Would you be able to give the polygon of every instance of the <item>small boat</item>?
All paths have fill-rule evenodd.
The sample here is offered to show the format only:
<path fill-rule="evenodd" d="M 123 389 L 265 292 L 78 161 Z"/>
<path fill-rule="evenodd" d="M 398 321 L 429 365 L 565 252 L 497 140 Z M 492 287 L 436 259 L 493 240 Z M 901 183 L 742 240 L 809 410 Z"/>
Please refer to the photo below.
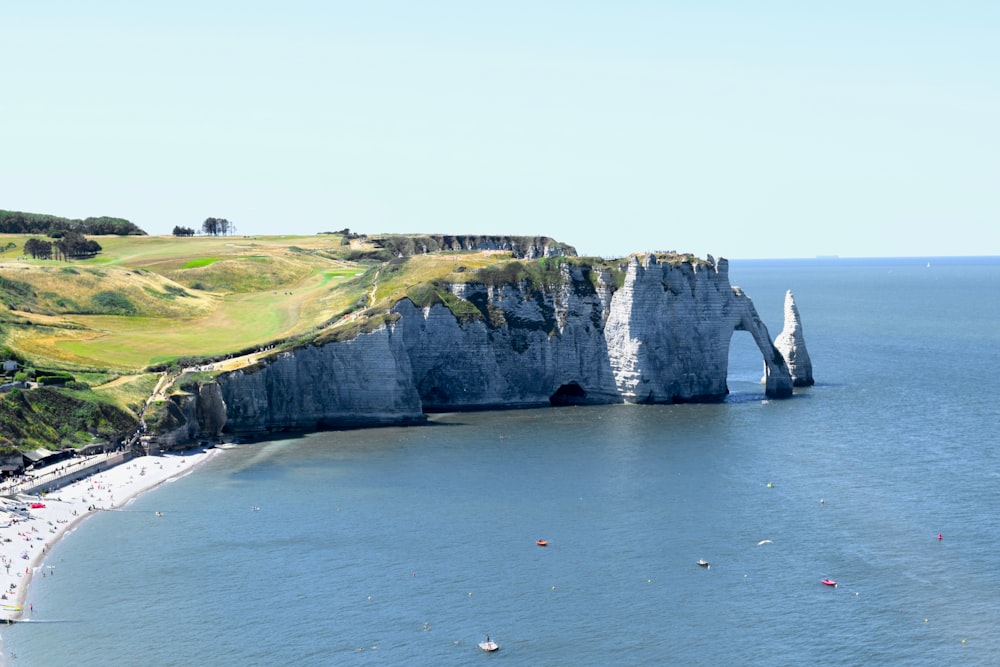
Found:
<path fill-rule="evenodd" d="M 834 580 L 827 578 L 821 581 L 822 584 L 829 586 L 836 587 L 838 583 Z"/>
<path fill-rule="evenodd" d="M 710 567 L 710 563 L 704 559 L 700 559 L 697 561 L 697 565 L 701 567 L 708 568 Z"/>
<path fill-rule="evenodd" d="M 545 540 L 540 539 L 536 541 L 536 545 L 541 546 L 539 547 L 544 547 L 548 546 L 548 542 Z"/>
<path fill-rule="evenodd" d="M 479 648 L 486 652 L 494 652 L 499 649 L 499 645 L 495 642 L 490 639 L 488 634 L 485 641 L 478 644 Z"/>

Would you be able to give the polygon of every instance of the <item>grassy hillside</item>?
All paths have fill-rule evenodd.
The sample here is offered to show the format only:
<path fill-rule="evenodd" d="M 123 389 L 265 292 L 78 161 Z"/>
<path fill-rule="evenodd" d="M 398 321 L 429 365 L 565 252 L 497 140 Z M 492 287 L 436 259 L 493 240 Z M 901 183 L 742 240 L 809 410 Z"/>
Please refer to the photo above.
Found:
<path fill-rule="evenodd" d="M 305 333 L 354 304 L 365 288 L 340 289 L 368 268 L 366 264 L 338 259 L 344 252 L 341 236 L 236 238 L 210 237 L 98 237 L 104 251 L 95 259 L 76 262 L 24 261 L 18 252 L 28 236 L 0 235 L 0 247 L 13 242 L 17 247 L 0 254 L 0 324 L 7 345 L 36 364 L 72 369 L 99 369 L 130 374 L 147 367 L 181 357 L 217 356 Z"/>

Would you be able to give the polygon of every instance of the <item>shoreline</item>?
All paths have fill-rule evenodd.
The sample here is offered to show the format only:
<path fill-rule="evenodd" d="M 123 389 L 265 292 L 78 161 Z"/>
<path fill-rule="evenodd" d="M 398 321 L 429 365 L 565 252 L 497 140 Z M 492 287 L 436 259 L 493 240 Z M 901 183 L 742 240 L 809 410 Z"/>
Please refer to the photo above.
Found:
<path fill-rule="evenodd" d="M 35 575 L 56 576 L 55 565 L 46 565 L 45 560 L 54 545 L 87 518 L 99 512 L 118 510 L 140 495 L 167 481 L 186 474 L 215 454 L 217 450 L 201 447 L 183 451 L 132 458 L 68 484 L 46 494 L 36 495 L 21 494 L 0 498 L 0 625 L 29 619 L 33 610 L 29 597 L 30 585 Z"/>

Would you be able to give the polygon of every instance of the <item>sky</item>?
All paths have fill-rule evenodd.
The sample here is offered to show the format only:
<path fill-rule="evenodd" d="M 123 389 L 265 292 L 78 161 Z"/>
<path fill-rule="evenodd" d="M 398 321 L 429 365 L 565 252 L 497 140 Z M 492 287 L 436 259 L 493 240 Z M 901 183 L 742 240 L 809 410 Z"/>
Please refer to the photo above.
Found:
<path fill-rule="evenodd" d="M 78 218 L 106 215 L 127 218 L 151 234 L 169 234 L 176 225 L 198 229 L 206 217 L 228 218 L 240 234 L 311 234 L 348 228 L 358 233 L 543 234 L 574 245 L 580 254 L 610 256 L 660 249 L 733 258 L 1000 255 L 1000 1 L 674 2 L 669 0 L 337 1 L 63 2 L 0 2 L 0 208 Z"/>

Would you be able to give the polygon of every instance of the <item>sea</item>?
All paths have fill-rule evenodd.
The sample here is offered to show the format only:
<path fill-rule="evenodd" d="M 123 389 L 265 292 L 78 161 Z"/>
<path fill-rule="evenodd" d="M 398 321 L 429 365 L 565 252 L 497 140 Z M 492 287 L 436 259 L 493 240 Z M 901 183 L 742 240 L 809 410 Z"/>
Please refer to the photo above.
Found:
<path fill-rule="evenodd" d="M 730 279 L 752 298 L 773 339 L 782 329 L 785 291 L 794 292 L 817 384 L 781 401 L 763 396 L 761 357 L 747 332 L 733 334 L 726 401 L 719 404 L 575 407 L 432 415 L 427 426 L 324 432 L 246 444 L 220 452 L 195 471 L 140 496 L 124 509 L 88 518 L 49 552 L 56 576 L 35 579 L 30 589 L 31 621 L 0 628 L 5 664 L 22 666 L 473 665 L 994 665 L 1000 663 L 1000 468 L 998 386 L 1000 367 L 1000 257 L 730 261 Z M 487 636 L 501 647 L 493 654 L 477 647 Z"/>

